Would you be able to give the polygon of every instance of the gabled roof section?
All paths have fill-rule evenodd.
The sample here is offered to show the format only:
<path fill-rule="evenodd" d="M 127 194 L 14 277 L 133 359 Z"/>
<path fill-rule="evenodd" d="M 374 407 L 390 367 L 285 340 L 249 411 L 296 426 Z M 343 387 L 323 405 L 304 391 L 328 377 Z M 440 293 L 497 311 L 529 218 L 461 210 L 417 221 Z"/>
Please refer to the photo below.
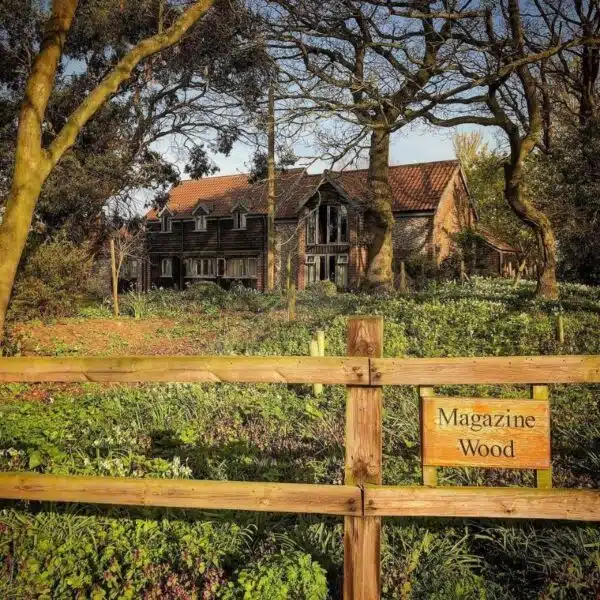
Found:
<path fill-rule="evenodd" d="M 212 205 L 211 216 L 229 216 L 236 205 L 242 204 L 250 214 L 267 214 L 267 182 L 263 180 L 252 184 L 248 180 L 248 174 L 237 174 L 185 181 L 172 190 L 168 206 L 174 218 L 185 218 L 191 216 L 199 204 Z M 391 166 L 389 170 L 390 184 L 392 192 L 393 212 L 432 211 L 436 210 L 444 191 L 459 169 L 458 161 L 450 160 L 408 165 Z M 295 218 L 301 206 L 308 201 L 324 182 L 330 183 L 350 201 L 364 201 L 368 196 L 367 178 L 368 170 L 327 171 L 321 174 L 308 174 L 304 169 L 293 169 L 277 175 L 277 218 Z M 148 220 L 156 220 L 159 216 L 154 209 L 147 214 Z"/>
<path fill-rule="evenodd" d="M 198 213 L 204 213 L 202 214 L 207 215 L 211 212 L 212 206 L 209 205 L 203 202 L 199 201 L 193 209 L 191 213 L 192 215 L 196 215 Z"/>
<path fill-rule="evenodd" d="M 169 207 L 169 204 L 165 205 L 161 208 L 161 209 L 157 211 L 157 217 L 160 218 L 166 213 L 167 213 L 171 216 L 173 216 L 173 214 Z"/>
<path fill-rule="evenodd" d="M 476 230 L 487 243 L 494 248 L 503 252 L 518 253 L 518 250 L 505 241 L 499 237 L 493 234 L 484 228 L 478 227 Z"/>
<path fill-rule="evenodd" d="M 246 203 L 242 201 L 236 201 L 231 208 L 231 213 L 238 211 L 245 212 L 249 212 L 249 209 Z"/>

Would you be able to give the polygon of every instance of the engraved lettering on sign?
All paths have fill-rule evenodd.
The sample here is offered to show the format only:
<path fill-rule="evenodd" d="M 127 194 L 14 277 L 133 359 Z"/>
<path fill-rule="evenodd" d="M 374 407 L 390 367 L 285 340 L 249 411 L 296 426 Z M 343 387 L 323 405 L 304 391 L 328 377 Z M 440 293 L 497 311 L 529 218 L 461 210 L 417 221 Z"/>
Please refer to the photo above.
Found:
<path fill-rule="evenodd" d="M 549 408 L 548 401 L 429 397 L 424 397 L 423 402 L 423 464 L 429 466 L 476 466 L 544 469 L 550 465 Z"/>

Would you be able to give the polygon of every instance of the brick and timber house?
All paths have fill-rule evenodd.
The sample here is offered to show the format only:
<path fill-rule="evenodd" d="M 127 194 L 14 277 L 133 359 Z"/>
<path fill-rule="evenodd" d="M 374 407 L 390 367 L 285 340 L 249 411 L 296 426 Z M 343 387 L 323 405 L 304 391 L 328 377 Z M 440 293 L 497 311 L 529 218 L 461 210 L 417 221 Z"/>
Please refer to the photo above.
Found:
<path fill-rule="evenodd" d="M 267 230 L 267 186 L 265 181 L 250 183 L 246 173 L 186 181 L 173 189 L 167 204 L 161 211 L 151 210 L 147 215 L 147 262 L 142 274 L 142 287 L 182 287 L 200 280 L 213 280 L 226 287 L 235 280 L 262 291 L 266 285 Z M 330 279 L 341 288 L 359 288 L 366 272 L 366 261 L 369 238 L 363 226 L 367 195 L 367 170 L 329 171 L 319 174 L 309 174 L 299 168 L 279 174 L 277 179 L 276 246 L 276 287 L 283 287 L 286 281 L 288 259 L 291 266 L 291 276 L 300 290 L 317 281 Z M 395 270 L 402 262 L 421 257 L 440 263 L 455 251 L 453 235 L 461 230 L 476 226 L 477 216 L 471 201 L 465 177 L 456 160 L 389 167 L 393 211 L 395 219 L 393 237 Z M 480 252 L 480 261 L 501 276 L 508 255 L 516 257 L 516 251 L 497 240 L 484 248 L 485 258 Z"/>

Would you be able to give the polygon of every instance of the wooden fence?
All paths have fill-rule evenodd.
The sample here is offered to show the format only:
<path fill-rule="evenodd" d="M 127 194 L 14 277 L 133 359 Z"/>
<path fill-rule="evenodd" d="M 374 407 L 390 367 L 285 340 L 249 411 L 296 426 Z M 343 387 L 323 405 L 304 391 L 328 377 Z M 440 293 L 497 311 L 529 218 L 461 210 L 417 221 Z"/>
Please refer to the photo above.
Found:
<path fill-rule="evenodd" d="M 0 382 L 215 382 L 343 384 L 347 386 L 345 485 L 169 480 L 44 475 L 29 473 L 0 473 L 0 499 L 67 502 L 325 514 L 344 516 L 344 599 L 349 600 L 373 600 L 380 597 L 380 546 L 382 517 L 460 517 L 581 520 L 600 521 L 600 490 L 551 489 L 551 471 L 538 479 L 538 488 L 438 487 L 435 467 L 424 467 L 424 487 L 382 486 L 382 398 L 384 385 L 419 385 L 423 396 L 431 395 L 434 384 L 533 384 L 538 391 L 551 383 L 600 383 L 600 356 L 569 356 L 421 359 L 383 359 L 383 319 L 379 317 L 357 317 L 349 320 L 347 357 L 143 357 L 117 358 L 0 358 Z"/>

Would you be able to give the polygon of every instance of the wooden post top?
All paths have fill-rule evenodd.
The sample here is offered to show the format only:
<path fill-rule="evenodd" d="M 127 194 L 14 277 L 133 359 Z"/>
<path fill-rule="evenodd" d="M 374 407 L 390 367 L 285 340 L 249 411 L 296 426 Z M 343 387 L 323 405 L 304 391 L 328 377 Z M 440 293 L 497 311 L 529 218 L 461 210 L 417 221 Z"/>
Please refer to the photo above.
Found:
<path fill-rule="evenodd" d="M 348 356 L 360 356 L 378 358 L 383 357 L 383 330 L 384 322 L 382 316 L 357 316 L 349 318 L 348 325 Z"/>

